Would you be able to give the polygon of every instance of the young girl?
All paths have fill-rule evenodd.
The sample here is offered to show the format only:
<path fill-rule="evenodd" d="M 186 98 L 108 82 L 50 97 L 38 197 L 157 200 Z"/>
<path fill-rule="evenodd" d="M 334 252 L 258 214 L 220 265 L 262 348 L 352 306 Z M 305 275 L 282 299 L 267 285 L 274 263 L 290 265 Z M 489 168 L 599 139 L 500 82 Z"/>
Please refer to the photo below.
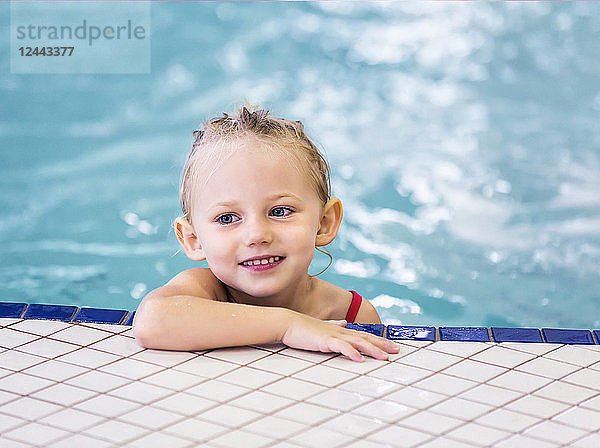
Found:
<path fill-rule="evenodd" d="M 381 323 L 374 307 L 355 292 L 345 290 L 307 273 L 316 247 L 327 245 L 335 238 L 342 219 L 342 204 L 338 198 L 330 197 L 329 168 L 324 158 L 305 134 L 301 122 L 272 117 L 266 110 L 250 111 L 244 106 L 235 115 L 213 118 L 204 123 L 204 130 L 194 132 L 195 141 L 185 165 L 180 193 L 183 213 L 174 223 L 175 233 L 186 255 L 193 261 L 207 260 L 208 268 L 192 268 L 178 274 L 166 284 L 148 293 L 139 305 L 134 318 L 133 331 L 139 345 L 149 348 L 176 350 L 196 350 L 280 341 L 291 348 L 341 353 L 356 361 L 365 361 L 360 351 L 378 359 L 388 359 L 388 353 L 398 353 L 400 347 L 392 341 L 367 333 L 344 328 L 346 321 Z"/>

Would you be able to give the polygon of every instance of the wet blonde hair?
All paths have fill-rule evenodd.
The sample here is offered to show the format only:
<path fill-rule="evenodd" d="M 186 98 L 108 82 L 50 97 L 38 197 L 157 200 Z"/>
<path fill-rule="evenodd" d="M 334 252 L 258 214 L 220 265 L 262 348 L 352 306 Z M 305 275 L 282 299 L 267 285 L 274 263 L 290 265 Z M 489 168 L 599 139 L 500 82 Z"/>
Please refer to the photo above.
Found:
<path fill-rule="evenodd" d="M 297 162 L 294 166 L 308 176 L 323 206 L 331 198 L 330 168 L 325 158 L 304 132 L 304 127 L 300 121 L 291 121 L 269 115 L 269 111 L 261 109 L 252 111 L 246 106 L 242 106 L 231 115 L 224 113 L 222 117 L 215 117 L 204 122 L 201 130 L 193 131 L 194 141 L 183 170 L 180 188 L 180 205 L 185 218 L 191 225 L 193 196 L 201 181 L 200 176 L 201 168 L 206 167 L 211 168 L 211 174 L 202 176 L 205 183 L 224 158 L 241 149 L 240 142 L 253 139 L 265 144 L 266 147 L 292 159 Z"/>

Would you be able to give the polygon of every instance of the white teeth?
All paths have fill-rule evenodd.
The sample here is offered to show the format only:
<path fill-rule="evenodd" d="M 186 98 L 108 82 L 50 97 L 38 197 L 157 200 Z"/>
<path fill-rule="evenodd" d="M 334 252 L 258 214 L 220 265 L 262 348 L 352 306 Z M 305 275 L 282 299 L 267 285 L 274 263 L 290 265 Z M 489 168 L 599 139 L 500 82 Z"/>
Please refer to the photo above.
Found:
<path fill-rule="evenodd" d="M 259 265 L 263 265 L 276 262 L 280 260 L 280 257 L 276 256 L 277 257 L 271 257 L 267 259 L 261 259 L 257 260 L 245 261 L 241 264 L 248 266 Z"/>

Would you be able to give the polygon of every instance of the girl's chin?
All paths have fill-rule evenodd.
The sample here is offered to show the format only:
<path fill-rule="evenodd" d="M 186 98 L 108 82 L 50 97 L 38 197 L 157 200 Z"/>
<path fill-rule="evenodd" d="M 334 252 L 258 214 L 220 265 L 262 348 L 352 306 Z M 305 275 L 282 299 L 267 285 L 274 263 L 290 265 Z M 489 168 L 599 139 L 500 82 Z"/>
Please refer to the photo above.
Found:
<path fill-rule="evenodd" d="M 252 297 L 269 299 L 288 295 L 294 291 L 298 284 L 298 282 L 295 278 L 294 282 L 287 281 L 283 282 L 279 280 L 267 281 L 243 282 L 238 283 L 242 292 Z"/>
<path fill-rule="evenodd" d="M 245 288 L 243 292 L 250 296 L 257 298 L 267 298 L 276 296 L 284 292 L 286 289 L 279 287 L 259 287 L 253 286 L 255 287 L 251 287 Z"/>

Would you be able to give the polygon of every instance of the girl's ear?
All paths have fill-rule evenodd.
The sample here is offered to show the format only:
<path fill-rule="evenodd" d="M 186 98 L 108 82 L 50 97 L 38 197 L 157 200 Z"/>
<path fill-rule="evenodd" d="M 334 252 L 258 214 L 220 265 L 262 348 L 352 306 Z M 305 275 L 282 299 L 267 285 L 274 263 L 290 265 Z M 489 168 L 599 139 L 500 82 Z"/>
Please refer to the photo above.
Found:
<path fill-rule="evenodd" d="M 183 217 L 177 217 L 174 223 L 174 230 L 177 238 L 189 259 L 196 261 L 201 261 L 205 259 L 202 247 L 198 238 L 196 235 L 194 230 L 190 223 Z"/>
<path fill-rule="evenodd" d="M 340 199 L 333 197 L 324 206 L 317 232 L 315 244 L 317 246 L 323 246 L 329 244 L 336 236 L 342 220 L 343 212 L 342 204 Z"/>

